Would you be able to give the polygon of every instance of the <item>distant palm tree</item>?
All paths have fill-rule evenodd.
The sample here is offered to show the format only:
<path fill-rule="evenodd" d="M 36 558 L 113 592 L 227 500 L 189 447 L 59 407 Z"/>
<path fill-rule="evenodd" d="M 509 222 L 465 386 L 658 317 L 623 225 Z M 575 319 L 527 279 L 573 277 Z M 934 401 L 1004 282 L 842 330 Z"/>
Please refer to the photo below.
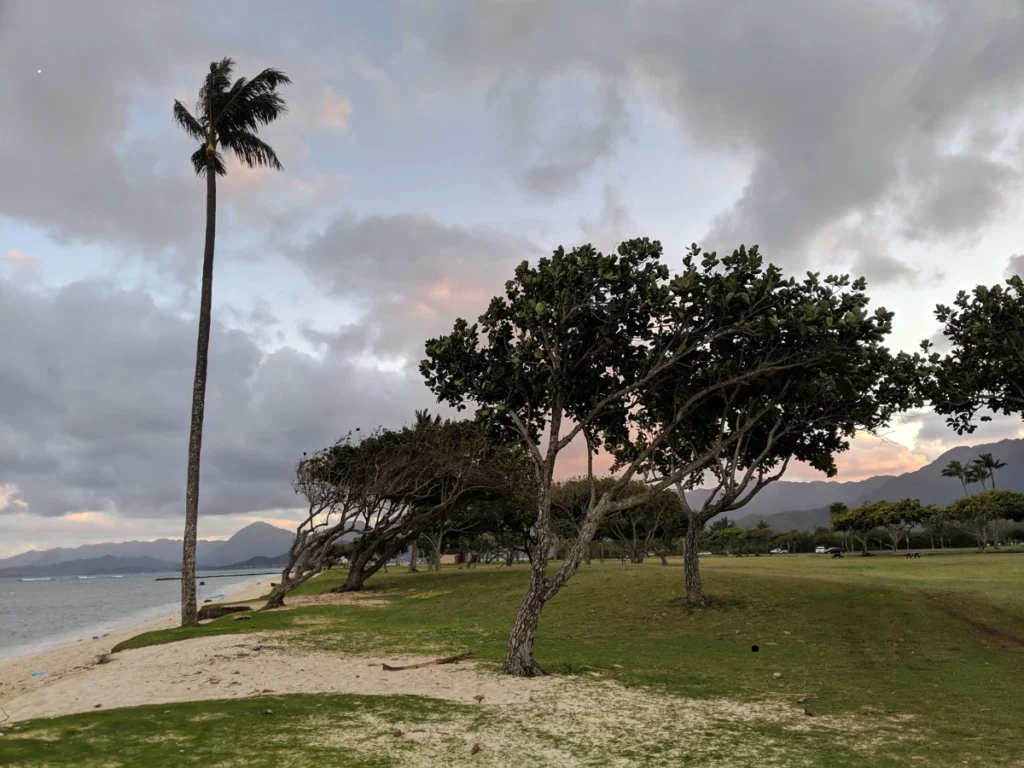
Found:
<path fill-rule="evenodd" d="M 941 470 L 942 477 L 951 477 L 960 480 L 966 496 L 968 495 L 967 486 L 967 469 L 960 461 L 952 460 Z"/>
<path fill-rule="evenodd" d="M 989 472 L 978 460 L 974 460 L 967 465 L 965 469 L 965 480 L 968 484 L 977 482 L 982 485 L 984 491 L 986 488 L 986 481 L 989 476 Z"/>
<path fill-rule="evenodd" d="M 415 427 L 417 429 L 428 426 L 437 426 L 441 424 L 442 420 L 441 415 L 431 416 L 428 409 L 415 410 Z"/>
<path fill-rule="evenodd" d="M 188 455 L 181 589 L 182 626 L 198 625 L 195 576 L 195 555 L 197 534 L 201 448 L 211 319 L 212 287 L 216 217 L 216 176 L 226 174 L 226 166 L 220 148 L 230 151 L 247 167 L 268 167 L 280 171 L 282 167 L 274 150 L 257 136 L 257 131 L 286 113 L 288 107 L 276 89 L 292 81 L 277 69 L 266 69 L 251 80 L 241 77 L 232 82 L 234 63 L 229 57 L 212 63 L 200 91 L 194 116 L 178 99 L 173 104 L 173 119 L 199 146 L 190 158 L 196 174 L 206 178 L 206 222 L 197 349 Z"/>
<path fill-rule="evenodd" d="M 992 489 L 996 488 L 994 477 L 995 470 L 1007 467 L 1006 463 L 995 459 L 991 453 L 982 453 L 975 462 L 985 469 L 992 482 Z"/>
<path fill-rule="evenodd" d="M 848 506 L 842 502 L 834 502 L 829 505 L 829 513 L 831 518 L 849 511 Z"/>

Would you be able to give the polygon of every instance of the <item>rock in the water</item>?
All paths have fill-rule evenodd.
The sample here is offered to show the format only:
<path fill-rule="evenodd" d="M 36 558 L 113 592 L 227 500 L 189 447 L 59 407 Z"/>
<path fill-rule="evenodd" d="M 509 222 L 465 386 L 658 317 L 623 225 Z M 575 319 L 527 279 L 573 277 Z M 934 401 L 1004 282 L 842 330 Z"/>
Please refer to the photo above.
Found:
<path fill-rule="evenodd" d="M 215 619 L 231 613 L 251 611 L 250 606 L 232 605 L 211 605 L 209 606 L 203 606 L 200 610 L 198 616 L 199 620 L 204 620 Z"/>

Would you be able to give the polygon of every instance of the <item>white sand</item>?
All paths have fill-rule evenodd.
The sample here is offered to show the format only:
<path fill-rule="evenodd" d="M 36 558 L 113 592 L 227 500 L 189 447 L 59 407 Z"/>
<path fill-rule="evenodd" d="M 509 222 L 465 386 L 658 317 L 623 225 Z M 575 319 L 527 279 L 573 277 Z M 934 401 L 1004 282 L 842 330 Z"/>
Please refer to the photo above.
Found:
<path fill-rule="evenodd" d="M 174 627 L 178 625 L 180 617 L 176 613 L 128 630 L 96 639 L 84 640 L 43 652 L 0 661 L 0 706 L 10 713 L 8 703 L 27 693 L 48 690 L 71 680 L 81 680 L 84 673 L 94 666 L 98 657 L 108 652 L 117 644 L 143 632 Z M 212 603 L 236 603 L 256 598 L 269 591 L 269 577 L 258 582 L 240 587 Z M 34 671 L 46 671 L 45 675 L 32 677 Z M 4 721 L 4 715 L 0 712 L 0 721 Z"/>
<path fill-rule="evenodd" d="M 521 703 L 538 693 L 564 688 L 569 680 L 554 677 L 515 681 L 470 663 L 448 664 L 407 671 L 383 671 L 382 664 L 401 666 L 430 660 L 420 656 L 360 656 L 305 652 L 292 646 L 286 649 L 276 645 L 276 633 L 221 635 L 119 652 L 107 663 L 80 669 L 18 695 L 3 705 L 12 721 L 88 711 L 98 707 L 111 708 L 182 701 L 234 698 L 263 694 L 306 693 L 412 694 L 472 703 L 479 694 L 490 704 Z"/>

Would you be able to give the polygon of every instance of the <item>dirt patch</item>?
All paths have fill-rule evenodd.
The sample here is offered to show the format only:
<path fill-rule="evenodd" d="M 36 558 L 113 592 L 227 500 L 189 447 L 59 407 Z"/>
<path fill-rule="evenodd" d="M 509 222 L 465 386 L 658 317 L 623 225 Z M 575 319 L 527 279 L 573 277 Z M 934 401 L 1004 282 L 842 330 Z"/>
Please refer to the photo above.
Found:
<path fill-rule="evenodd" d="M 328 593 L 313 595 L 287 596 L 284 607 L 275 610 L 283 610 L 293 608 L 309 606 L 323 606 L 328 605 L 332 606 L 345 605 L 380 606 L 387 605 L 389 601 L 363 593 Z"/>
<path fill-rule="evenodd" d="M 996 642 L 1004 648 L 1024 649 L 1024 637 L 968 616 L 950 606 L 940 604 L 941 610 L 953 618 L 965 624 L 986 637 Z"/>

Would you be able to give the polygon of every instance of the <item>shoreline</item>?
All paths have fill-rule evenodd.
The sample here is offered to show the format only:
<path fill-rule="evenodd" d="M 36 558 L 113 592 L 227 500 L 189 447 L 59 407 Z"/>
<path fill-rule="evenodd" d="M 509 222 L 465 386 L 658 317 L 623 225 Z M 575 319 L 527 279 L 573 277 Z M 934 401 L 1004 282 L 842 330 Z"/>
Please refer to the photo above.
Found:
<path fill-rule="evenodd" d="M 95 664 L 98 657 L 108 653 L 119 643 L 144 632 L 173 628 L 179 624 L 179 614 L 175 612 L 153 619 L 144 619 L 138 623 L 93 639 L 80 638 L 41 651 L 31 652 L 0 660 L 0 709 L 12 699 Z M 224 597 L 199 605 L 226 604 L 255 600 L 269 591 L 269 584 L 273 577 L 266 576 L 257 581 L 244 583 L 224 593 Z M 43 672 L 46 674 L 33 676 L 34 672 Z M 5 719 L 0 711 L 0 721 Z"/>

